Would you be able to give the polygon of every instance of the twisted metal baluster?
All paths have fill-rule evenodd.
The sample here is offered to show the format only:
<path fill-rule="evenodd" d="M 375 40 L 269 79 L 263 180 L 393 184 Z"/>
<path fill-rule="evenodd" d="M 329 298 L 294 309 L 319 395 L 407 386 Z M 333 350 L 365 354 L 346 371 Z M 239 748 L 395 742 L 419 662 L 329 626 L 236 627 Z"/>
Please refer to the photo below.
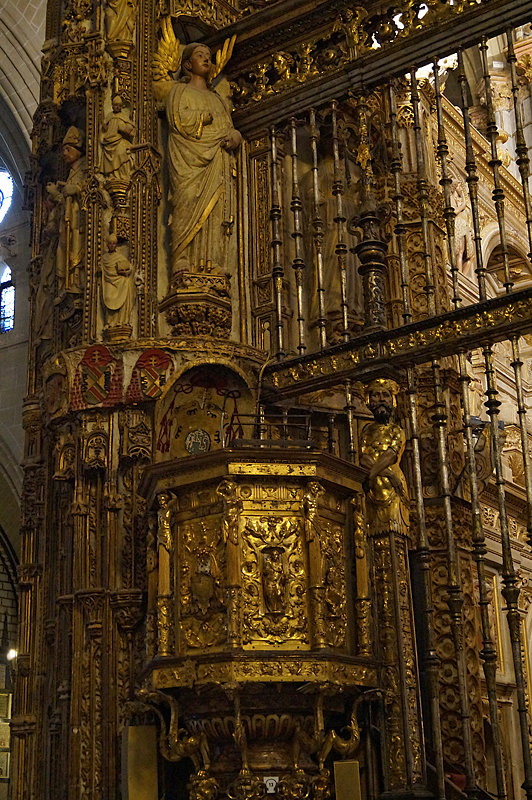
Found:
<path fill-rule="evenodd" d="M 427 532 L 423 492 L 423 485 L 417 410 L 417 396 L 414 367 L 407 367 L 407 388 L 410 430 L 410 441 L 414 479 L 413 484 L 418 524 L 418 545 L 416 549 L 417 562 L 420 570 L 423 611 L 424 648 L 422 655 L 422 661 L 427 680 L 430 711 L 432 744 L 436 771 L 436 800 L 445 800 L 445 775 L 440 711 L 439 688 L 439 674 L 440 660 L 436 652 L 431 577 L 430 548 Z M 397 113 L 395 92 L 391 82 L 388 87 L 388 92 L 392 147 L 392 160 L 391 169 L 394 176 L 394 197 L 397 223 L 395 227 L 400 265 L 403 310 L 402 315 L 405 324 L 411 323 L 410 286 L 405 234 L 406 230 L 403 215 L 403 197 L 401 189 L 401 161 L 397 123 Z"/>
<path fill-rule="evenodd" d="M 348 314 L 347 285 L 346 263 L 347 247 L 345 242 L 346 220 L 343 207 L 343 200 L 344 188 L 340 168 L 339 145 L 337 118 L 337 101 L 332 101 L 332 132 L 333 154 L 334 171 L 332 192 L 336 200 L 335 221 L 337 233 L 337 242 L 335 251 L 337 256 L 340 280 L 341 296 L 342 336 L 344 341 L 349 341 Z"/>
<path fill-rule="evenodd" d="M 407 258 L 406 237 L 406 228 L 403 215 L 403 195 L 401 189 L 401 180 L 402 164 L 399 145 L 399 138 L 397 126 L 397 111 L 395 91 L 391 82 L 388 85 L 389 111 L 390 115 L 392 150 L 392 158 L 390 167 L 394 180 L 394 194 L 393 199 L 395 203 L 396 215 L 396 224 L 394 230 L 398 246 L 400 267 L 403 310 L 402 315 L 404 324 L 409 324 L 412 320 L 409 280 L 409 271 Z"/>
<path fill-rule="evenodd" d="M 499 511 L 499 520 L 502 548 L 502 571 L 503 585 L 502 594 L 506 602 L 506 617 L 509 629 L 516 687 L 516 691 L 524 774 L 525 778 L 522 786 L 525 791 L 527 800 L 532 800 L 532 757 L 530 749 L 529 730 L 522 653 L 522 634 L 520 622 L 519 601 L 520 591 L 512 553 L 507 514 L 502 461 L 502 450 L 499 427 L 499 404 L 492 349 L 489 344 L 483 348 L 487 386 L 486 392 L 487 398 L 486 405 L 490 421 L 492 452 Z"/>
<path fill-rule="evenodd" d="M 490 163 L 493 171 L 494 183 L 493 198 L 495 203 L 505 278 L 505 288 L 507 292 L 511 291 L 513 284 L 510 274 L 504 215 L 504 192 L 501 185 L 500 174 L 501 162 L 497 152 L 497 138 L 498 132 L 495 117 L 487 57 L 487 41 L 484 36 L 480 48 L 482 58 L 483 74 L 488 115 L 488 131 L 492 156 Z M 530 463 L 526 409 L 522 384 L 522 365 L 518 337 L 510 337 L 512 349 L 512 359 L 511 364 L 514 374 L 517 397 L 517 405 L 527 500 L 527 527 L 528 539 L 532 544 L 532 472 Z"/>
<path fill-rule="evenodd" d="M 424 669 L 427 679 L 430 711 L 432 743 L 436 772 L 436 800 L 445 800 L 445 777 L 440 708 L 439 685 L 440 660 L 437 654 L 434 624 L 434 611 L 432 593 L 430 546 L 427 533 L 423 489 L 417 409 L 417 396 L 414 367 L 407 367 L 407 387 L 410 429 L 410 443 L 412 450 L 412 463 L 414 475 L 414 490 L 419 532 L 416 552 L 418 565 L 421 573 L 421 584 L 423 611 L 424 650 L 422 656 Z"/>
<path fill-rule="evenodd" d="M 448 257 L 450 266 L 453 291 L 452 303 L 455 309 L 459 308 L 462 302 L 459 289 L 455 241 L 455 211 L 452 204 L 451 191 L 452 179 L 449 174 L 448 165 L 449 148 L 447 143 L 442 105 L 442 98 L 439 75 L 438 59 L 434 59 L 433 67 L 434 83 L 437 117 L 438 135 L 437 152 L 440 162 L 442 176 L 440 181 L 443 191 L 445 204 L 443 213 L 446 227 Z"/>
<path fill-rule="evenodd" d="M 469 481 L 472 516 L 472 530 L 473 558 L 476 563 L 479 589 L 479 603 L 482 631 L 483 647 L 480 653 L 486 684 L 493 741 L 494 760 L 497 788 L 497 797 L 501 800 L 506 800 L 507 796 L 505 786 L 501 732 L 500 727 L 496 680 L 497 656 L 492 638 L 488 609 L 489 603 L 486 585 L 485 556 L 487 551 L 483 528 L 479 499 L 475 445 L 472 428 L 469 389 L 470 379 L 467 370 L 466 358 L 463 352 L 458 354 L 464 432 L 469 473 Z"/>
<path fill-rule="evenodd" d="M 479 297 L 481 301 L 487 300 L 486 273 L 483 262 L 482 247 L 482 240 L 480 230 L 478 195 L 478 185 L 479 177 L 477 171 L 472 139 L 467 94 L 468 89 L 464 66 L 462 49 L 460 47 L 457 51 L 458 63 L 458 79 L 460 86 L 460 106 L 462 114 L 464 127 L 464 136 L 466 148 L 466 155 L 465 166 L 467 174 L 467 180 L 472 213 L 474 239 L 476 262 L 476 272 L 479 291 Z"/>
<path fill-rule="evenodd" d="M 447 587 L 451 629 L 455 648 L 462 733 L 464 749 L 466 783 L 465 792 L 472 797 L 476 794 L 470 712 L 465 655 L 462 610 L 464 601 L 461 586 L 459 564 L 453 527 L 450 482 L 449 484 L 448 458 L 446 438 L 446 427 L 447 419 L 446 406 L 443 398 L 439 363 L 432 362 L 433 381 L 435 396 L 435 412 L 433 419 L 437 437 L 439 469 L 443 504 L 447 554 L 448 583 Z"/>
<path fill-rule="evenodd" d="M 492 170 L 494 186 L 492 193 L 497 218 L 504 274 L 504 286 L 507 293 L 512 290 L 513 284 L 510 274 L 507 242 L 504 215 L 504 201 L 505 197 L 500 178 L 500 170 L 502 163 L 498 153 L 497 146 L 498 129 L 496 124 L 495 115 L 487 55 L 488 45 L 485 35 L 479 47 L 483 72 L 483 77 L 486 101 L 487 119 L 487 135 L 490 143 L 491 157 L 489 163 Z"/>
<path fill-rule="evenodd" d="M 312 157 L 313 201 L 313 213 L 312 217 L 317 295 L 318 320 L 317 320 L 320 349 L 327 347 L 326 321 L 323 252 L 324 223 L 320 213 L 320 202 L 318 168 L 318 142 L 319 132 L 317 127 L 315 109 L 310 109 L 310 138 Z"/>
<path fill-rule="evenodd" d="M 529 189 L 530 165 L 528 150 L 524 136 L 522 107 L 518 96 L 519 88 L 517 80 L 516 65 L 517 59 L 515 53 L 513 41 L 513 32 L 510 28 L 507 32 L 507 59 L 510 69 L 516 131 L 516 161 L 520 174 L 523 192 L 523 200 L 525 208 L 529 250 L 528 257 L 532 262 L 532 206 Z"/>
<path fill-rule="evenodd" d="M 347 418 L 349 459 L 354 462 L 356 454 L 356 446 L 355 427 L 354 410 L 352 386 L 351 381 L 346 381 L 344 388 L 346 401 L 345 409 Z"/>
<path fill-rule="evenodd" d="M 283 360 L 285 355 L 284 348 L 284 337 L 282 311 L 283 291 L 284 270 L 281 258 L 282 254 L 281 221 L 282 213 L 280 205 L 280 193 L 279 188 L 277 136 L 274 126 L 270 130 L 271 152 L 271 181 L 272 203 L 270 213 L 272 235 L 271 244 L 273 255 L 272 275 L 275 315 L 276 337 L 276 344 L 277 348 L 276 355 L 277 360 Z"/>
<path fill-rule="evenodd" d="M 428 314 L 433 317 L 436 312 L 434 276 L 430 243 L 428 220 L 428 186 L 423 141 L 421 129 L 421 120 L 419 106 L 420 99 L 418 89 L 415 69 L 412 69 L 410 78 L 411 90 L 411 101 L 413 110 L 414 122 L 413 126 L 415 141 L 417 175 L 418 197 L 420 212 L 423 247 L 423 257 L 426 281 L 425 292 L 427 303 Z"/>
<path fill-rule="evenodd" d="M 527 537 L 529 546 L 532 547 L 532 473 L 530 461 L 527 416 L 527 409 L 524 396 L 522 378 L 522 369 L 523 363 L 520 356 L 518 337 L 511 337 L 512 355 L 512 359 L 511 364 L 514 374 L 516 389 L 517 408 L 519 423 L 522 454 L 527 502 Z"/>
<path fill-rule="evenodd" d="M 296 288 L 298 343 L 298 355 L 303 355 L 306 349 L 305 334 L 304 300 L 303 296 L 305 263 L 303 256 L 302 203 L 300 194 L 298 172 L 297 133 L 296 121 L 293 117 L 290 122 L 291 144 L 292 184 L 292 190 L 291 209 L 293 217 L 293 229 L 291 235 L 294 241 L 295 252 L 292 264 L 295 276 Z"/>

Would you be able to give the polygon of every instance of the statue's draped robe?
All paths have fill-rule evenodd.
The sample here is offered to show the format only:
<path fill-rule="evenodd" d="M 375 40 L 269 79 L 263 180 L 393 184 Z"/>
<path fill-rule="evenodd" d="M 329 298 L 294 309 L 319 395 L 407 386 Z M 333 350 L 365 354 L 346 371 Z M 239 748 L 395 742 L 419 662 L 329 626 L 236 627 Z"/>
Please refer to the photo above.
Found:
<path fill-rule="evenodd" d="M 135 18 L 136 4 L 130 0 L 107 0 L 105 7 L 105 11 L 106 31 L 108 39 L 112 41 L 131 41 Z"/>
<path fill-rule="evenodd" d="M 172 271 L 186 270 L 200 271 L 211 266 L 216 270 L 231 271 L 229 260 L 229 240 L 236 238 L 230 236 L 233 219 L 232 205 L 234 192 L 232 174 L 234 158 L 221 147 L 224 139 L 233 128 L 230 113 L 223 99 L 213 91 L 197 89 L 186 83 L 177 83 L 169 92 L 166 108 L 169 125 L 168 158 L 171 189 L 170 200 L 172 212 L 171 224 L 172 244 Z M 212 114 L 212 123 L 205 124 L 208 114 Z"/>
<path fill-rule="evenodd" d="M 105 121 L 105 130 L 101 136 L 102 160 L 101 170 L 105 176 L 125 180 L 129 177 L 131 160 L 130 149 L 131 145 L 122 132 L 134 128 L 125 114 L 113 113 L 108 116 Z"/>
<path fill-rule="evenodd" d="M 102 293 L 105 310 L 106 321 L 109 326 L 131 324 L 131 316 L 135 300 L 135 287 L 132 275 L 132 267 L 127 258 L 118 252 L 107 253 L 102 256 Z"/>
<path fill-rule="evenodd" d="M 86 164 L 85 157 L 81 157 L 71 166 L 66 183 L 73 191 L 67 195 L 63 190 L 64 200 L 64 213 L 60 221 L 59 230 L 59 242 L 57 252 L 57 266 L 56 271 L 60 288 L 64 287 L 66 280 L 70 288 L 79 290 L 83 265 L 85 226 L 85 215 L 82 209 L 81 195 L 86 178 Z"/>

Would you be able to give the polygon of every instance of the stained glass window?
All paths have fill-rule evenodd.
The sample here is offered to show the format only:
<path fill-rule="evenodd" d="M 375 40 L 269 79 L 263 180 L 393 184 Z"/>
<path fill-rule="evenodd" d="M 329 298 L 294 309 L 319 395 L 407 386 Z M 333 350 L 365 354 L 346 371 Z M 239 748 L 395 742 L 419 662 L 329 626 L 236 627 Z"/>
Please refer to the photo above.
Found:
<path fill-rule="evenodd" d="M 11 177 L 8 172 L 0 170 L 0 221 L 1 223 L 10 206 L 13 193 L 13 182 Z"/>
<path fill-rule="evenodd" d="M 13 329 L 14 323 L 15 288 L 12 282 L 11 268 L 6 265 L 0 277 L 0 333 L 4 333 Z"/>

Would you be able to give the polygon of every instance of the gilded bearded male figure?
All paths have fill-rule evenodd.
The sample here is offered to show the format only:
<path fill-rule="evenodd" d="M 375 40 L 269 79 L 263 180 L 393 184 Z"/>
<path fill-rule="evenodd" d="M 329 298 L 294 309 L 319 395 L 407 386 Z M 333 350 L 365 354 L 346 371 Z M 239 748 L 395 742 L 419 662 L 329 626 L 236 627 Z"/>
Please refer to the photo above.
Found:
<path fill-rule="evenodd" d="M 212 62 L 210 49 L 203 44 L 191 43 L 184 48 L 181 58 L 181 77 L 178 82 L 159 79 L 164 73 L 163 64 L 168 70 L 168 57 L 164 58 L 164 47 L 169 48 L 173 39 L 177 49 L 177 42 L 169 24 L 167 24 L 154 63 L 154 76 L 156 80 L 156 94 L 164 100 L 169 127 L 168 148 L 168 168 L 170 181 L 171 235 L 171 270 L 173 275 L 182 271 L 215 271 L 221 273 L 230 272 L 235 259 L 236 243 L 232 235 L 236 209 L 235 159 L 233 154 L 240 144 L 243 137 L 233 127 L 229 104 L 226 98 L 211 88 L 211 78 L 218 73 L 229 58 L 225 47 L 223 64 L 220 57 L 216 67 Z"/>
<path fill-rule="evenodd" d="M 396 531 L 407 534 L 409 523 L 408 495 L 405 477 L 399 465 L 405 446 L 405 433 L 397 424 L 391 421 L 395 400 L 399 387 L 393 380 L 376 379 L 366 387 L 366 403 L 374 417 L 374 422 L 369 423 L 363 430 L 360 439 L 360 463 L 369 470 L 366 491 L 369 532 L 375 534 L 391 531 Z"/>

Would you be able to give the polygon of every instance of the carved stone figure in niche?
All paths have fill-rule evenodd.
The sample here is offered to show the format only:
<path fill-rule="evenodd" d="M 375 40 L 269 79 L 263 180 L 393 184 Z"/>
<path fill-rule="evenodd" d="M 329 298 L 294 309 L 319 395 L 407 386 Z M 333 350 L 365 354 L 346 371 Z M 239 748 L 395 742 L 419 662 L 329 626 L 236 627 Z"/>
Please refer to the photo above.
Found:
<path fill-rule="evenodd" d="M 136 8 L 136 3 L 132 0 L 106 0 L 105 7 L 105 27 L 107 40 L 111 42 L 115 41 L 125 43 L 131 43 L 134 28 Z"/>
<path fill-rule="evenodd" d="M 262 578 L 265 604 L 268 612 L 276 614 L 283 612 L 285 607 L 285 601 L 287 578 L 283 558 L 283 549 L 275 547 L 271 547 L 263 549 L 263 567 Z"/>
<path fill-rule="evenodd" d="M 45 366 L 44 371 L 44 402 L 45 410 L 48 415 L 53 416 L 63 410 L 66 404 L 67 398 L 68 385 L 66 375 L 66 368 L 57 361 Z"/>
<path fill-rule="evenodd" d="M 57 468 L 53 476 L 54 480 L 72 480 L 75 476 L 75 444 L 72 436 L 70 433 L 63 437 L 56 443 L 57 457 Z"/>
<path fill-rule="evenodd" d="M 455 214 L 455 253 L 456 267 L 459 272 L 466 273 L 469 271 L 474 255 L 474 245 L 471 230 L 471 226 L 470 213 L 467 205 L 466 194 L 462 180 L 456 180 L 453 184 L 451 196 L 451 202 L 454 208 Z"/>
<path fill-rule="evenodd" d="M 46 194 L 43 199 L 43 203 L 45 219 L 41 234 L 40 249 L 41 258 L 34 307 L 35 339 L 50 339 L 52 335 L 53 317 L 53 300 L 57 250 L 58 248 L 60 220 L 63 212 L 63 200 L 61 192 L 55 184 L 48 184 Z"/>
<path fill-rule="evenodd" d="M 47 190 L 57 205 L 61 203 L 62 211 L 59 221 L 59 231 L 56 266 L 56 270 L 58 289 L 80 291 L 82 287 L 82 274 L 83 266 L 85 222 L 82 208 L 81 195 L 85 184 L 86 166 L 82 131 L 75 127 L 70 127 L 63 140 L 62 152 L 64 160 L 70 168 L 66 182 L 48 183 Z M 61 201 L 57 195 L 61 194 Z"/>
<path fill-rule="evenodd" d="M 114 95 L 112 99 L 112 112 L 106 116 L 102 126 L 100 140 L 102 151 L 101 171 L 106 178 L 118 180 L 129 181 L 132 161 L 130 147 L 134 134 L 134 126 L 127 112 L 123 110 L 122 98 L 118 95 Z"/>
<path fill-rule="evenodd" d="M 409 524 L 408 496 L 405 478 L 399 464 L 405 445 L 405 433 L 391 418 L 399 387 L 395 381 L 386 379 L 375 379 L 366 388 L 366 402 L 375 419 L 363 429 L 360 440 L 360 464 L 369 470 L 365 488 L 367 500 L 367 516 L 370 535 L 389 531 L 396 531 L 407 535 Z"/>
<path fill-rule="evenodd" d="M 154 63 L 155 90 L 158 97 L 164 99 L 169 127 L 168 148 L 168 168 L 170 180 L 171 236 L 171 268 L 173 276 L 180 271 L 225 273 L 233 270 L 236 257 L 236 241 L 233 235 L 236 194 L 234 151 L 239 147 L 242 137 L 233 127 L 231 116 L 231 106 L 226 97 L 212 88 L 211 79 L 221 71 L 231 54 L 232 44 L 225 46 L 216 66 L 211 62 L 211 50 L 206 45 L 191 43 L 184 48 L 181 61 L 181 78 L 178 83 L 168 80 L 168 71 L 175 71 L 179 65 L 177 41 L 170 24 L 163 25 L 163 34 Z"/>
<path fill-rule="evenodd" d="M 128 326 L 130 335 L 132 329 L 131 322 L 131 317 L 136 297 L 133 269 L 133 265 L 122 253 L 117 250 L 118 240 L 116 234 L 111 234 L 107 241 L 108 252 L 101 257 L 102 296 L 104 315 L 107 328 Z"/>

